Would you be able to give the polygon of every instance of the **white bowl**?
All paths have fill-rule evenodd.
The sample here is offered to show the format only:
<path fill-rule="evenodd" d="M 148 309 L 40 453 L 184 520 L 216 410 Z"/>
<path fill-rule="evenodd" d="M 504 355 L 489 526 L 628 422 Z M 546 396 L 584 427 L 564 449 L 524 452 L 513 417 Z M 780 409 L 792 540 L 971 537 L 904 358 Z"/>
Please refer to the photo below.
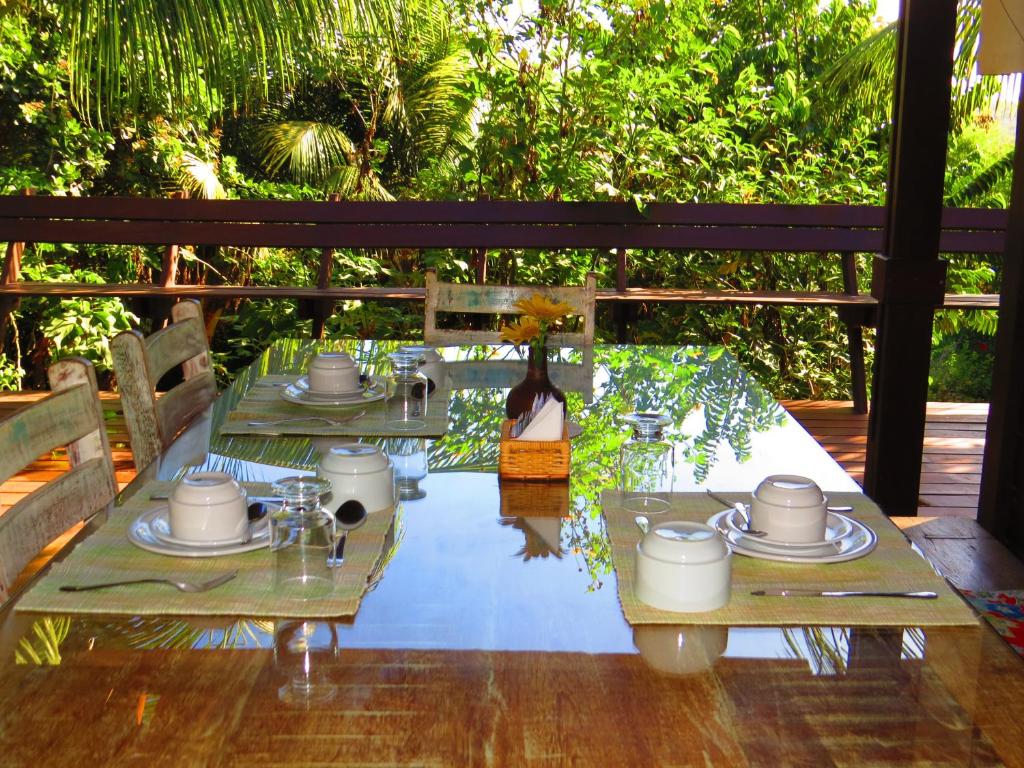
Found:
<path fill-rule="evenodd" d="M 827 516 L 827 501 L 819 487 L 811 479 L 793 475 L 772 475 L 762 481 L 754 491 L 750 510 L 752 528 L 765 532 L 770 539 L 782 542 L 799 543 L 809 543 L 824 540 Z"/>
<path fill-rule="evenodd" d="M 635 593 L 638 599 L 647 604 L 663 610 L 685 612 L 698 612 L 714 610 L 727 604 L 730 598 L 732 553 L 722 537 L 716 530 L 702 523 L 679 521 L 670 521 L 654 525 L 637 545 Z"/>
<path fill-rule="evenodd" d="M 176 485 L 168 500 L 169 507 L 168 520 L 172 536 L 177 539 L 193 541 L 216 541 L 239 538 L 246 532 L 248 524 L 246 497 L 245 492 L 233 478 L 222 472 L 201 472 L 187 475 Z"/>
<path fill-rule="evenodd" d="M 358 366 L 349 354 L 342 352 L 325 352 L 315 356 L 309 365 L 307 373 L 310 390 L 314 392 L 336 394 L 358 391 L 360 387 Z"/>
<path fill-rule="evenodd" d="M 389 509 L 394 505 L 394 487 L 393 464 L 378 446 L 356 442 L 336 444 L 323 454 L 318 471 L 320 477 L 330 481 L 332 488 L 331 498 L 324 502 L 324 507 L 333 513 L 345 502 L 353 499 L 362 503 L 368 513 Z"/>
<path fill-rule="evenodd" d="M 696 674 L 710 669 L 726 649 L 728 642 L 728 628 L 723 626 L 684 626 L 640 625 L 633 628 L 633 642 L 645 662 L 651 668 L 666 675 L 683 676 Z"/>
<path fill-rule="evenodd" d="M 822 491 L 813 480 L 802 476 L 781 474 L 769 476 L 760 482 L 753 493 L 753 498 L 766 504 L 790 508 L 797 507 L 816 507 L 825 503 Z"/>

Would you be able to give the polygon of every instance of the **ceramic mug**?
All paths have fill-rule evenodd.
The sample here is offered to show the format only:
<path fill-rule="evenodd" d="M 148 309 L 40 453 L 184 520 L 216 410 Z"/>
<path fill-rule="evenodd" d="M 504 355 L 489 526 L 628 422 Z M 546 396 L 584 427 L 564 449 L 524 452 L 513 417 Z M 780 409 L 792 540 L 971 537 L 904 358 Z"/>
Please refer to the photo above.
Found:
<path fill-rule="evenodd" d="M 721 608 L 729 602 L 731 589 L 731 566 L 732 552 L 718 531 L 702 523 L 679 521 L 669 521 L 652 526 L 636 546 L 636 577 L 635 592 L 638 599 L 647 604 L 662 610 L 684 612 L 702 612 Z"/>
<path fill-rule="evenodd" d="M 772 475 L 763 480 L 754 491 L 750 510 L 752 528 L 765 532 L 767 539 L 790 543 L 812 543 L 825 540 L 827 513 L 827 500 L 818 486 L 809 478 L 793 475 Z"/>
<path fill-rule="evenodd" d="M 350 500 L 360 501 L 368 513 L 389 509 L 394 505 L 394 475 L 392 463 L 378 446 L 356 442 L 336 444 L 323 454 L 318 470 L 318 476 L 330 481 L 332 489 L 330 498 L 324 501 L 323 507 L 334 514 L 343 503 Z"/>
<path fill-rule="evenodd" d="M 221 472 L 199 472 L 185 476 L 175 487 L 169 498 L 169 513 L 168 520 L 171 534 L 177 539 L 201 542 L 223 541 L 242 538 L 247 531 L 248 525 L 247 506 L 245 492 L 231 476 Z"/>
<path fill-rule="evenodd" d="M 358 391 L 360 387 L 358 367 L 351 356 L 343 352 L 325 352 L 316 355 L 310 362 L 307 373 L 310 390 L 319 393 L 339 394 Z"/>

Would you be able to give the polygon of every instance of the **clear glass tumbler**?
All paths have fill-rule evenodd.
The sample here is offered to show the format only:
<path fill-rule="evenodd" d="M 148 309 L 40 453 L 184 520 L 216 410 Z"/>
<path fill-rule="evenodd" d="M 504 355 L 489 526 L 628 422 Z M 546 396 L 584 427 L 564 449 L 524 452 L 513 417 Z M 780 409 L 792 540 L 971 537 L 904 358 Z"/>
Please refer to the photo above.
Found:
<path fill-rule="evenodd" d="M 412 500 L 424 498 L 427 492 L 417 485 L 428 473 L 427 447 L 425 438 L 404 437 L 388 439 L 386 450 L 393 464 L 396 490 L 398 498 L 402 500 Z"/>
<path fill-rule="evenodd" d="M 400 431 L 420 429 L 426 426 L 425 417 L 427 412 L 429 379 L 419 368 L 419 355 L 405 352 L 397 352 L 389 355 L 392 367 L 387 384 L 385 425 L 390 429 Z"/>
<path fill-rule="evenodd" d="M 274 493 L 282 498 L 282 507 L 271 514 L 271 551 L 275 554 L 274 579 L 275 591 L 285 597 L 301 600 L 319 599 L 330 595 L 334 588 L 334 577 L 328 563 L 333 551 L 335 536 L 334 518 L 321 506 L 321 498 L 332 490 L 329 481 L 310 476 L 300 477 L 286 477 L 273 484 Z"/>
<path fill-rule="evenodd" d="M 664 440 L 663 429 L 672 421 L 669 417 L 659 413 L 639 412 L 630 414 L 622 419 L 633 428 L 633 436 L 621 447 L 620 462 L 620 488 L 624 497 L 623 506 L 630 511 L 649 515 L 663 513 L 670 508 L 669 495 L 672 491 L 674 471 L 674 453 L 672 444 Z"/>

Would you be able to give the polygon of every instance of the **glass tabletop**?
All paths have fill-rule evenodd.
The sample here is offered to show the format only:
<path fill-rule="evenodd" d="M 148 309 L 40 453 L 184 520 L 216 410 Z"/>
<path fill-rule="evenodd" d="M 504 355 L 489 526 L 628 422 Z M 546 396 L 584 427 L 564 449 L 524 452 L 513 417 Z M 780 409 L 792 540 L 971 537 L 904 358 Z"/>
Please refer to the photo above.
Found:
<path fill-rule="evenodd" d="M 172 757 L 212 765 L 270 761 L 474 764 L 748 764 L 1011 764 L 1024 758 L 1011 724 L 1024 708 L 1020 661 L 985 628 L 786 627 L 658 626 L 631 628 L 623 618 L 599 505 L 601 491 L 616 486 L 619 448 L 630 434 L 621 417 L 635 410 L 660 410 L 672 419 L 665 436 L 674 444 L 674 490 L 748 493 L 766 474 L 803 473 L 831 492 L 860 490 L 819 445 L 721 348 L 599 346 L 553 353 L 551 377 L 567 394 L 568 416 L 582 431 L 572 442 L 572 473 L 564 492 L 552 494 L 498 480 L 496 466 L 505 392 L 525 373 L 525 363 L 511 347 L 443 347 L 450 425 L 444 437 L 424 442 L 429 471 L 397 511 L 381 577 L 373 582 L 354 620 L 305 622 L 264 619 L 100 616 L 46 617 L 4 610 L 0 633 L 0 745 L 9 756 L 102 754 L 108 760 L 142 756 L 176 765 Z M 246 393 L 272 374 L 301 374 L 319 343 L 277 341 L 160 460 L 123 492 L 128 497 L 151 479 L 173 479 L 196 469 L 220 469 L 251 483 L 312 471 L 332 438 L 219 436 L 218 427 Z M 346 342 L 327 346 L 352 352 L 366 374 L 385 373 L 393 342 Z M 91 738 L 60 726 L 74 716 Z"/>

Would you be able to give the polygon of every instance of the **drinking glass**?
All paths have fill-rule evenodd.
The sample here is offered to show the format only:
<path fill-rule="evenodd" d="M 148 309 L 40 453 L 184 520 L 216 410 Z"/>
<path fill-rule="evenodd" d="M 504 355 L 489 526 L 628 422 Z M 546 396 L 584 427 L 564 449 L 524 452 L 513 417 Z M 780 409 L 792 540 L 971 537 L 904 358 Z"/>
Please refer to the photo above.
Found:
<path fill-rule="evenodd" d="M 286 477 L 273 484 L 274 493 L 282 498 L 282 507 L 271 515 L 270 545 L 275 556 L 274 577 L 275 591 L 285 597 L 301 600 L 319 599 L 330 595 L 334 588 L 334 578 L 328 563 L 334 544 L 334 519 L 321 505 L 321 498 L 332 490 L 329 481 L 312 476 L 296 477 Z"/>
<path fill-rule="evenodd" d="M 389 355 L 392 367 L 392 371 L 388 378 L 385 408 L 386 412 L 385 427 L 399 431 L 420 429 L 426 426 L 424 418 L 427 414 L 429 381 L 426 375 L 419 370 L 419 355 L 406 352 L 397 352 Z"/>
<path fill-rule="evenodd" d="M 674 453 L 672 445 L 663 438 L 663 430 L 672 420 L 661 413 L 637 412 L 624 417 L 623 421 L 632 427 L 632 437 L 621 447 L 620 460 L 620 488 L 624 497 L 623 506 L 631 511 L 648 515 L 663 513 L 670 508 L 669 494 L 672 490 L 674 471 Z"/>
<path fill-rule="evenodd" d="M 412 500 L 424 498 L 427 492 L 420 488 L 418 484 L 428 473 L 427 451 L 426 440 L 422 438 L 392 438 L 387 441 L 387 452 L 393 464 L 395 481 L 398 498 L 402 500 Z"/>

